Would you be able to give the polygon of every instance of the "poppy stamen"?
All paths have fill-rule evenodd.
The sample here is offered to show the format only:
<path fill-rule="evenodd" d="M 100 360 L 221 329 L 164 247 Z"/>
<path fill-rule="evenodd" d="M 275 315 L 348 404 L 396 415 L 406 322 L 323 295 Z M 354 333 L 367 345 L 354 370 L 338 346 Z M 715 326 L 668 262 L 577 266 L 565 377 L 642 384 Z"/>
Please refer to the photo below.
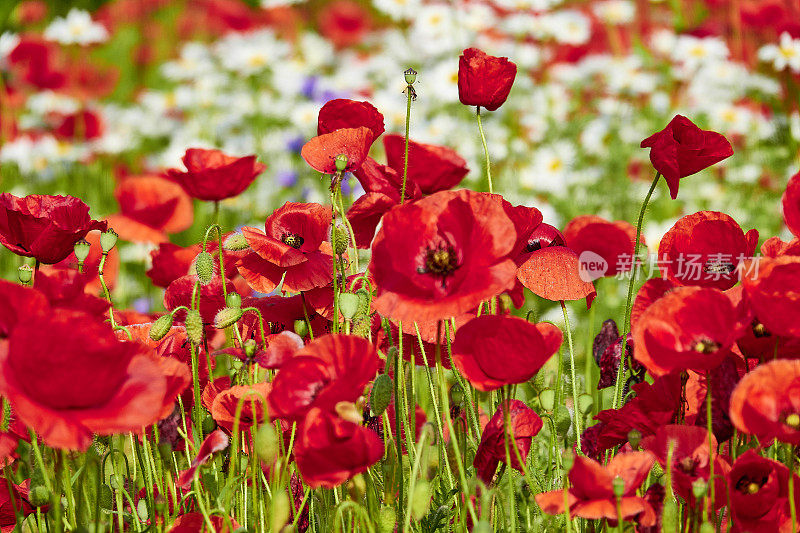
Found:
<path fill-rule="evenodd" d="M 755 337 L 759 338 L 768 337 L 772 335 L 767 329 L 765 325 L 756 320 L 755 319 L 752 326 L 752 330 Z"/>
<path fill-rule="evenodd" d="M 692 349 L 699 353 L 706 354 L 710 354 L 715 352 L 722 346 L 716 342 L 709 339 L 701 339 L 696 341 L 692 345 Z"/>
<path fill-rule="evenodd" d="M 703 271 L 708 274 L 729 274 L 733 272 L 736 267 L 731 263 L 720 261 L 707 260 L 703 267 Z"/>
<path fill-rule="evenodd" d="M 298 234 L 294 233 L 286 233 L 281 237 L 281 241 L 285 244 L 293 248 L 298 249 L 303 245 L 304 241 L 303 237 Z"/>
<path fill-rule="evenodd" d="M 792 413 L 787 415 L 784 421 L 785 425 L 793 429 L 800 429 L 800 414 L 796 413 Z"/>

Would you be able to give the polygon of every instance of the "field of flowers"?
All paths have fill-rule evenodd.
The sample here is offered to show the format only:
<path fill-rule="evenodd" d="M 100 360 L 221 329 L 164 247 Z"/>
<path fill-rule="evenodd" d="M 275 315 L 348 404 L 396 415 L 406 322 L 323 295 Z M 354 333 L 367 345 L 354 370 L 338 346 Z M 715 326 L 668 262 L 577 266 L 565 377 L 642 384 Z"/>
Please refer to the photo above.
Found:
<path fill-rule="evenodd" d="M 800 2 L 793 0 L 4 0 L 0 5 L 0 477 L 1 532 L 465 532 L 799 532 L 800 519 Z"/>

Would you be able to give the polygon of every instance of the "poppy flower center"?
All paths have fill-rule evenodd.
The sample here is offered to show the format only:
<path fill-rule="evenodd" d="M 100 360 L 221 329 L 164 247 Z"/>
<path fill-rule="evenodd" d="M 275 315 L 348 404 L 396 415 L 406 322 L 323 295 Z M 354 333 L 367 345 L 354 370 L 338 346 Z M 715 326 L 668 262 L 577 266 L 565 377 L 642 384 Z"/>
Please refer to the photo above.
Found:
<path fill-rule="evenodd" d="M 699 461 L 691 457 L 687 456 L 682 459 L 676 463 L 677 468 L 681 471 L 687 474 L 693 474 Z"/>
<path fill-rule="evenodd" d="M 692 349 L 697 352 L 703 354 L 710 354 L 715 352 L 722 346 L 718 343 L 709 339 L 700 339 L 695 341 L 692 345 Z"/>
<path fill-rule="evenodd" d="M 784 424 L 789 427 L 793 429 L 800 429 L 800 414 L 796 413 L 790 413 L 785 417 Z"/>
<path fill-rule="evenodd" d="M 758 493 L 762 487 L 766 484 L 768 480 L 767 476 L 763 476 L 753 477 L 745 475 L 738 480 L 735 486 L 736 490 L 743 494 L 753 495 Z"/>
<path fill-rule="evenodd" d="M 731 263 L 723 261 L 709 259 L 703 266 L 703 271 L 708 274 L 718 274 L 723 275 L 732 273 L 735 269 L 735 265 Z"/>
<path fill-rule="evenodd" d="M 282 242 L 287 245 L 293 248 L 298 249 L 303 245 L 304 241 L 303 237 L 298 234 L 294 233 L 285 233 L 281 238 Z"/>
<path fill-rule="evenodd" d="M 771 336 L 771 334 L 764 325 L 757 320 L 754 320 L 752 326 L 752 330 L 755 337 L 760 338 L 767 337 Z"/>
<path fill-rule="evenodd" d="M 449 275 L 458 268 L 458 260 L 457 255 L 454 249 L 451 245 L 442 245 L 437 248 L 429 248 L 426 253 L 424 273 L 428 273 L 437 276 L 445 277 Z"/>

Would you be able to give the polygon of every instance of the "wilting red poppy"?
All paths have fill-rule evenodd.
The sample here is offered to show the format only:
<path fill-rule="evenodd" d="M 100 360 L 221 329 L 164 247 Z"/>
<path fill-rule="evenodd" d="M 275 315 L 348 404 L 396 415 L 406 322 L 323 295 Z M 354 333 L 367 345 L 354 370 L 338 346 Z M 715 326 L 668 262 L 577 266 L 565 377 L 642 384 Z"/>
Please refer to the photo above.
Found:
<path fill-rule="evenodd" d="M 613 276 L 631 269 L 633 264 L 634 243 L 636 236 L 636 229 L 630 223 L 623 221 L 610 222 L 600 217 L 592 215 L 582 215 L 571 220 L 564 229 L 564 234 L 567 246 L 580 256 L 585 253 L 591 252 L 606 261 L 607 269 L 603 272 L 598 272 L 592 277 Z"/>
<path fill-rule="evenodd" d="M 800 237 L 800 172 L 791 177 L 788 183 L 782 198 L 783 217 L 787 227 L 796 236 Z"/>
<path fill-rule="evenodd" d="M 786 466 L 776 461 L 759 456 L 754 450 L 748 450 L 736 460 L 728 474 L 728 484 L 730 492 L 730 507 L 733 518 L 732 532 L 763 531 L 783 531 L 782 526 L 791 526 L 791 517 L 788 486 L 789 470 Z M 795 509 L 800 508 L 800 494 L 794 491 Z M 794 486 L 797 487 L 800 482 L 800 478 L 794 473 Z"/>
<path fill-rule="evenodd" d="M 511 466 L 522 473 L 523 467 L 512 446 L 516 446 L 523 464 L 527 459 L 533 437 L 541 430 L 543 423 L 535 411 L 519 400 L 508 400 L 505 404 L 498 406 L 497 410 L 492 418 L 485 427 L 473 463 L 479 478 L 486 484 L 490 483 L 500 462 L 506 463 L 505 441 L 506 437 L 504 408 L 508 410 L 509 424 L 508 430 Z"/>
<path fill-rule="evenodd" d="M 767 258 L 763 257 L 742 265 L 743 276 L 742 282 L 747 300 L 758 319 L 771 334 L 798 337 L 800 333 L 800 256 L 789 256 L 785 255 L 775 258 Z"/>
<path fill-rule="evenodd" d="M 740 432 L 758 436 L 763 443 L 775 438 L 780 441 L 796 445 L 800 444 L 800 361 L 782 359 L 768 362 L 760 365 L 744 376 L 733 391 L 730 401 L 730 418 L 733 424 Z"/>
<path fill-rule="evenodd" d="M 426 144 L 409 141 L 408 169 L 407 180 L 418 186 L 424 194 L 432 194 L 436 192 L 450 189 L 459 184 L 469 171 L 465 160 L 449 147 L 436 145 Z M 387 159 L 387 165 L 396 171 L 402 181 L 405 157 L 405 136 L 396 134 L 384 135 L 383 142 Z M 409 198 L 409 186 L 407 182 L 407 198 Z"/>
<path fill-rule="evenodd" d="M 714 491 L 715 497 L 714 508 L 716 509 L 726 504 L 725 476 L 731 467 L 717 455 L 716 451 L 709 458 L 709 448 L 717 451 L 717 442 L 713 435 L 709 435 L 705 428 L 682 425 L 667 425 L 659 428 L 654 435 L 642 439 L 641 447 L 655 455 L 662 468 L 666 468 L 668 451 L 673 442 L 672 467 L 672 484 L 676 493 L 693 507 L 696 499 L 692 492 L 692 483 L 700 478 L 708 483 L 710 472 L 710 462 L 714 460 Z"/>
<path fill-rule="evenodd" d="M 15 509 L 23 519 L 37 510 L 28 502 L 28 489 L 29 481 L 24 482 L 23 485 L 17 485 L 5 478 L 0 478 L 0 530 L 3 533 L 12 533 L 16 528 L 16 520 Z"/>
<path fill-rule="evenodd" d="M 140 431 L 142 427 L 152 424 L 169 413 L 178 390 L 172 389 L 176 384 L 171 377 L 188 384 L 188 374 L 184 366 L 166 359 L 157 359 L 138 343 L 119 342 L 108 326 L 82 312 L 66 310 L 30 316 L 12 329 L 7 343 L 0 344 L 0 393 L 10 401 L 20 421 L 34 429 L 48 446 L 71 449 L 85 449 L 92 443 L 92 433 L 104 435 Z"/>
<path fill-rule="evenodd" d="M 300 420 L 310 408 L 317 407 L 332 411 L 340 401 L 355 402 L 362 393 L 367 383 L 374 378 L 378 368 L 379 361 L 376 349 L 370 342 L 363 338 L 347 335 L 331 334 L 315 339 L 298 352 L 282 366 L 272 383 L 272 390 L 269 395 L 270 411 L 271 415 L 289 420 Z"/>
<path fill-rule="evenodd" d="M 266 219 L 264 232 L 252 227 L 246 227 L 241 230 L 252 250 L 237 263 L 239 272 L 252 288 L 263 293 L 268 293 L 275 289 L 283 278 L 284 291 L 298 292 L 326 286 L 333 281 L 332 249 L 327 239 L 332 216 L 331 208 L 320 204 L 287 202 Z"/>
<path fill-rule="evenodd" d="M 92 220 L 88 213 L 89 207 L 79 199 L 70 196 L 29 195 L 23 198 L 19 198 L 9 193 L 1 193 L 0 198 L 0 243 L 17 255 L 35 258 L 42 263 L 51 264 L 61 261 L 72 253 L 75 242 L 85 237 L 88 232 L 94 229 L 105 231 L 107 223 Z"/>
<path fill-rule="evenodd" d="M 758 242 L 758 230 L 750 230 L 745 234 L 735 220 L 725 213 L 710 211 L 701 211 L 683 217 L 664 235 L 659 244 L 660 265 L 664 265 L 664 273 L 667 279 L 679 285 L 695 285 L 726 290 L 738 282 L 736 267 L 743 259 L 752 257 Z"/>
<path fill-rule="evenodd" d="M 473 309 L 479 304 L 513 287 L 516 268 L 509 256 L 516 239 L 513 223 L 505 214 L 498 196 L 465 190 L 440 192 L 412 203 L 396 207 L 384 216 L 383 225 L 373 241 L 369 271 L 377 285 L 377 295 L 373 303 L 374 308 L 384 316 L 403 321 L 431 321 L 457 316 Z"/>
<path fill-rule="evenodd" d="M 466 105 L 483 107 L 490 111 L 494 111 L 506 101 L 514 81 L 517 71 L 517 66 L 507 58 L 491 56 L 476 48 L 468 48 L 463 51 L 459 59 L 458 83 L 459 97 L 462 104 Z"/>
<path fill-rule="evenodd" d="M 377 434 L 370 429 L 340 418 L 324 410 L 314 407 L 308 411 L 298 431 L 296 443 L 293 451 L 297 466 L 306 484 L 312 488 L 324 487 L 329 488 L 336 487 L 357 474 L 366 470 L 383 456 L 384 446 Z"/>
<path fill-rule="evenodd" d="M 370 14 L 361 3 L 350 0 L 336 0 L 323 6 L 318 15 L 319 30 L 322 35 L 332 42 L 338 48 L 355 45 L 360 43 L 371 27 L 371 19 Z"/>
<path fill-rule="evenodd" d="M 98 113 L 86 109 L 64 116 L 57 124 L 53 131 L 54 135 L 58 138 L 77 141 L 92 140 L 99 138 L 103 133 L 104 129 L 104 125 L 101 117 Z"/>
<path fill-rule="evenodd" d="M 265 402 L 271 388 L 271 383 L 258 383 L 251 385 L 234 386 L 220 392 L 214 399 L 210 409 L 212 417 L 218 424 L 229 432 L 232 432 L 236 419 L 236 415 L 239 403 L 242 403 L 238 426 L 240 431 L 248 431 L 251 426 L 260 424 L 268 419 Z"/>
<path fill-rule="evenodd" d="M 314 169 L 325 174 L 337 174 L 336 160 L 337 156 L 346 156 L 345 172 L 351 172 L 359 168 L 365 159 L 374 140 L 373 130 L 365 126 L 356 128 L 346 128 L 338 129 L 330 133 L 319 135 L 306 143 L 301 150 L 301 156 Z"/>
<path fill-rule="evenodd" d="M 715 289 L 695 287 L 682 287 L 672 291 L 651 305 L 640 317 L 633 331 L 633 337 L 635 348 L 634 357 L 647 368 L 650 373 L 656 376 L 689 369 L 700 371 L 711 370 L 721 363 L 731 352 L 731 347 L 744 330 L 749 321 L 724 293 Z"/>
<path fill-rule="evenodd" d="M 483 315 L 466 323 L 459 329 L 452 347 L 454 364 L 469 382 L 480 391 L 491 391 L 509 384 L 522 383 L 532 378 L 559 348 L 562 341 L 561 330 L 549 323 L 534 324 L 517 317 L 501 315 Z"/>
<path fill-rule="evenodd" d="M 217 429 L 208 435 L 203 441 L 197 453 L 190 466 L 187 470 L 181 472 L 177 480 L 177 484 L 180 488 L 187 489 L 189 488 L 196 472 L 198 468 L 207 462 L 214 453 L 221 451 L 228 447 L 229 443 L 229 437 L 221 430 Z"/>
<path fill-rule="evenodd" d="M 227 155 L 220 151 L 196 148 L 189 148 L 185 153 L 182 160 L 187 170 L 170 169 L 167 173 L 169 177 L 181 185 L 189 196 L 206 201 L 217 201 L 237 196 L 245 190 L 266 167 L 261 163 L 257 162 L 255 155 L 240 157 Z"/>
<path fill-rule="evenodd" d="M 565 246 L 548 246 L 532 252 L 524 262 L 520 264 L 516 274 L 518 280 L 536 295 L 551 301 L 574 300 L 585 298 L 589 309 L 597 293 L 592 283 L 582 278 L 580 272 L 580 265 L 578 256 L 572 249 Z"/>
<path fill-rule="evenodd" d="M 110 216 L 106 219 L 123 240 L 158 243 L 167 241 L 167 234 L 177 233 L 187 229 L 192 225 L 194 217 L 192 201 L 180 185 L 156 175 L 145 175 L 126 178 L 118 184 L 114 194 L 120 206 L 120 213 Z"/>
<path fill-rule="evenodd" d="M 633 343 L 631 335 L 620 336 L 615 320 L 608 319 L 604 322 L 600 332 L 595 338 L 593 344 L 593 357 L 600 368 L 600 376 L 597 387 L 598 390 L 615 385 L 620 363 L 623 359 L 622 348 L 625 344 L 625 361 L 633 375 L 629 378 L 634 381 L 641 381 L 639 377 L 644 369 L 639 363 L 631 359 L 633 352 Z"/>
<path fill-rule="evenodd" d="M 369 128 L 373 135 L 373 140 L 378 138 L 384 131 L 384 117 L 373 105 L 365 101 L 356 101 L 348 99 L 333 99 L 325 103 L 318 113 L 318 135 L 327 134 L 339 129 L 348 128 L 358 128 L 363 126 Z"/>
<path fill-rule="evenodd" d="M 630 452 L 615 455 L 605 466 L 589 458 L 576 456 L 575 461 L 568 475 L 571 485 L 565 498 L 564 489 L 542 493 L 535 496 L 536 502 L 546 514 L 557 515 L 565 513 L 565 504 L 568 504 L 571 517 L 580 517 L 588 519 L 628 520 L 638 516 L 640 525 L 648 526 L 655 523 L 656 517 L 654 510 L 644 498 L 637 495 L 637 491 L 647 477 L 656 459 L 650 452 Z M 615 494 L 614 487 L 617 477 L 623 481 L 624 491 L 619 500 Z"/>
<path fill-rule="evenodd" d="M 727 139 L 721 134 L 711 131 L 702 130 L 684 116 L 676 115 L 665 129 L 649 137 L 641 142 L 641 148 L 651 147 L 650 159 L 655 169 L 663 175 L 668 185 L 672 199 L 677 197 L 679 184 L 679 180 L 696 173 L 708 167 L 733 155 L 733 149 Z"/>

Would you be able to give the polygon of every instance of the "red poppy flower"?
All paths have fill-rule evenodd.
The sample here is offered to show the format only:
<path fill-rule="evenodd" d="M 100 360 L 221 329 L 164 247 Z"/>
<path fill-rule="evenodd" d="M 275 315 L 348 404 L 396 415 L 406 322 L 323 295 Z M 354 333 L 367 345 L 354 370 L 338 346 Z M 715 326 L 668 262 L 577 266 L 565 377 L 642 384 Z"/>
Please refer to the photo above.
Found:
<path fill-rule="evenodd" d="M 561 246 L 565 245 L 565 240 L 562 234 L 555 228 L 542 222 L 542 214 L 537 208 L 525 206 L 513 206 L 508 202 L 504 200 L 503 205 L 506 213 L 514 224 L 517 235 L 517 239 L 510 255 L 518 267 L 525 262 L 532 252 L 546 246 L 555 245 Z M 509 293 L 515 308 L 521 308 L 525 300 L 524 287 L 520 281 L 516 278 L 514 287 Z"/>
<path fill-rule="evenodd" d="M 214 276 L 209 284 L 201 284 L 198 291 L 199 311 L 204 324 L 213 324 L 217 312 L 226 306 L 223 295 L 221 278 Z M 185 306 L 191 309 L 192 305 L 191 301 L 195 285 L 198 279 L 196 275 L 187 275 L 173 281 L 165 291 L 163 301 L 165 309 L 172 310 L 180 306 Z M 174 315 L 176 320 L 183 320 L 186 316 L 186 311 L 181 310 Z M 227 281 L 229 288 L 231 282 Z"/>
<path fill-rule="evenodd" d="M 483 107 L 490 111 L 494 111 L 506 101 L 514 81 L 517 71 L 517 66 L 507 58 L 491 56 L 476 48 L 468 48 L 463 51 L 459 59 L 458 83 L 459 97 L 462 104 L 466 105 Z"/>
<path fill-rule="evenodd" d="M 605 466 L 589 458 L 577 456 L 568 476 L 571 484 L 566 498 L 563 489 L 539 494 L 535 496 L 536 502 L 546 514 L 557 515 L 565 513 L 565 502 L 569 505 L 570 516 L 589 519 L 628 520 L 639 516 L 639 523 L 645 526 L 654 525 L 656 518 L 655 512 L 645 499 L 637 495 L 637 491 L 645 480 L 656 459 L 650 452 L 629 452 L 615 455 Z M 624 491 L 619 500 L 615 494 L 614 487 L 617 477 L 624 481 Z"/>
<path fill-rule="evenodd" d="M 738 430 L 744 433 L 758 436 L 762 443 L 774 439 L 796 445 L 800 444 L 800 361 L 783 359 L 768 362 L 760 365 L 743 377 L 732 393 L 730 401 L 730 417 L 733 424 Z"/>
<path fill-rule="evenodd" d="M 689 369 L 700 371 L 711 370 L 721 363 L 731 352 L 731 347 L 744 330 L 749 321 L 724 293 L 715 289 L 692 287 L 683 287 L 674 290 L 651 305 L 640 317 L 633 331 L 633 337 L 635 348 L 634 357 L 647 368 L 650 373 L 656 376 Z"/>
<path fill-rule="evenodd" d="M 179 382 L 188 383 L 188 374 L 184 368 L 165 359 L 156 359 L 139 344 L 119 341 L 106 325 L 81 312 L 66 310 L 30 316 L 15 326 L 7 342 L 0 346 L 0 391 L 12 404 L 20 421 L 34 429 L 48 446 L 71 449 L 85 449 L 92 443 L 92 433 L 104 435 L 138 431 L 170 413 Z"/>
<path fill-rule="evenodd" d="M 534 324 L 518 317 L 499 315 L 483 315 L 472 320 L 459 329 L 452 347 L 454 364 L 468 381 L 480 391 L 489 391 L 497 389 L 505 385 L 522 383 L 531 379 L 559 348 L 562 341 L 561 330 L 549 323 Z"/>
<path fill-rule="evenodd" d="M 192 263 L 201 250 L 201 245 L 194 245 L 185 248 L 168 242 L 159 243 L 159 247 L 150 252 L 151 267 L 145 272 L 155 286 L 165 288 L 178 278 L 187 275 Z"/>
<path fill-rule="evenodd" d="M 247 364 L 257 364 L 260 368 L 269 369 L 278 369 L 299 350 L 303 348 L 304 344 L 302 338 L 293 332 L 289 331 L 283 331 L 276 334 L 267 335 L 267 346 L 264 350 L 261 345 L 257 345 L 256 349 L 252 356 L 248 356 L 241 347 L 228 347 L 211 355 L 225 354 L 235 357 Z"/>
<path fill-rule="evenodd" d="M 345 156 L 347 160 L 344 171 L 351 172 L 359 168 L 365 159 L 374 140 L 373 130 L 365 126 L 354 128 L 346 128 L 338 129 L 330 133 L 319 135 L 306 143 L 301 150 L 301 156 L 314 169 L 325 174 L 337 174 L 336 160 L 337 156 Z"/>
<path fill-rule="evenodd" d="M 651 147 L 650 159 L 655 169 L 663 175 L 668 185 L 672 199 L 677 197 L 679 184 L 679 180 L 696 173 L 708 167 L 733 155 L 733 150 L 730 144 L 724 136 L 712 131 L 701 130 L 685 116 L 676 115 L 665 129 L 649 137 L 641 142 L 641 148 Z"/>
<path fill-rule="evenodd" d="M 637 322 L 647 308 L 669 292 L 676 288 L 676 285 L 670 281 L 660 278 L 654 278 L 646 281 L 640 288 L 635 298 L 634 303 L 631 309 L 631 329 L 635 328 Z"/>
<path fill-rule="evenodd" d="M 182 160 L 187 170 L 170 169 L 166 172 L 168 176 L 182 186 L 189 196 L 206 201 L 217 201 L 237 196 L 245 190 L 266 167 L 261 163 L 257 162 L 255 155 L 240 157 L 227 155 L 218 150 L 211 150 L 196 148 L 190 148 L 185 153 Z"/>
<path fill-rule="evenodd" d="M 301 419 L 310 408 L 317 407 L 332 411 L 340 401 L 355 402 L 362 393 L 367 383 L 375 377 L 379 363 L 376 348 L 364 338 L 346 335 L 331 334 L 315 339 L 298 352 L 282 366 L 272 383 L 272 390 L 269 395 L 270 412 L 273 416 L 295 421 Z"/>
<path fill-rule="evenodd" d="M 760 249 L 762 254 L 763 255 L 769 257 L 778 257 L 782 255 L 800 255 L 800 237 L 796 237 L 788 242 L 784 242 L 778 237 L 772 237 L 765 240 Z"/>
<path fill-rule="evenodd" d="M 443 322 L 441 330 L 438 329 L 439 320 L 427 321 L 402 322 L 402 356 L 404 360 L 412 362 L 416 365 L 436 367 L 436 348 L 437 342 L 441 342 L 442 347 L 440 351 L 442 367 L 449 369 L 451 366 L 446 347 L 447 341 L 447 332 Z M 392 345 L 400 349 L 400 342 L 399 329 L 397 323 L 390 320 L 388 335 L 378 314 L 373 314 L 372 323 L 372 334 L 377 347 L 385 353 Z M 459 328 L 476 316 L 474 311 L 454 317 L 455 326 L 449 321 L 451 342 L 454 340 L 454 335 Z M 420 349 L 419 338 L 423 341 Z"/>
<path fill-rule="evenodd" d="M 800 172 L 791 177 L 788 183 L 782 198 L 783 217 L 787 227 L 796 236 L 800 237 Z"/>
<path fill-rule="evenodd" d="M 758 242 L 758 230 L 750 230 L 745 234 L 739 225 L 725 213 L 709 211 L 703 211 L 681 217 L 660 241 L 659 250 L 660 264 L 664 265 L 666 278 L 679 285 L 695 285 L 726 290 L 738 282 L 736 267 L 743 259 L 752 257 Z"/>
<path fill-rule="evenodd" d="M 415 404 L 413 414 L 413 420 L 411 412 L 407 413 L 406 421 L 400 426 L 400 434 L 401 448 L 404 454 L 408 454 L 405 445 L 406 440 L 405 436 L 407 428 L 414 427 L 414 436 L 413 441 L 418 442 L 421 435 L 423 426 L 428 421 L 426 412 L 417 404 Z M 389 421 L 387 428 L 389 437 L 393 437 L 396 429 L 395 422 L 395 404 L 393 399 L 387 406 L 385 412 Z M 375 417 L 374 422 L 374 427 L 367 422 L 367 426 L 375 430 L 383 441 L 383 435 L 384 425 L 381 417 Z M 448 437 L 446 428 L 445 427 L 445 441 Z"/>
<path fill-rule="evenodd" d="M 346 99 L 333 99 L 325 103 L 319 112 L 318 121 L 318 135 L 327 134 L 339 129 L 348 128 L 358 128 L 363 126 L 369 128 L 373 135 L 373 140 L 378 138 L 384 131 L 384 116 L 369 102 Z"/>
<path fill-rule="evenodd" d="M 692 483 L 700 478 L 708 483 L 710 472 L 710 462 L 714 461 L 715 484 L 714 491 L 715 497 L 714 508 L 716 509 L 726 504 L 726 494 L 725 477 L 731 466 L 717 455 L 716 451 L 709 458 L 709 447 L 717 451 L 717 442 L 713 435 L 710 436 L 705 428 L 682 425 L 667 425 L 659 428 L 654 435 L 642 439 L 640 447 L 653 453 L 662 467 L 666 469 L 668 449 L 673 442 L 672 468 L 671 476 L 674 491 L 693 508 L 696 500 L 692 492 Z"/>
<path fill-rule="evenodd" d="M 328 326 L 328 321 L 317 315 L 312 307 L 304 302 L 302 294 L 290 297 L 273 296 L 269 297 L 250 297 L 243 299 L 242 307 L 254 307 L 258 308 L 263 318 L 263 326 L 269 343 L 269 334 L 276 334 L 286 331 L 292 331 L 295 320 L 304 320 L 308 315 L 315 338 L 324 335 Z M 256 313 L 246 313 L 240 322 L 242 329 L 242 338 L 252 338 L 258 343 L 262 343 L 261 330 L 258 323 L 258 319 Z"/>
<path fill-rule="evenodd" d="M 95 295 L 96 291 L 87 288 L 87 284 L 90 280 L 90 274 L 80 274 L 75 270 L 53 270 L 49 272 L 39 271 L 34 280 L 34 288 L 46 297 L 50 305 L 57 308 L 83 311 L 101 320 L 106 320 L 109 306 L 108 301 Z"/>
<path fill-rule="evenodd" d="M 192 225 L 194 217 L 192 201 L 180 185 L 158 176 L 150 175 L 128 177 L 119 183 L 115 191 L 115 196 L 120 206 L 120 213 L 106 219 L 123 240 L 159 243 L 167 241 L 167 234 L 177 233 L 187 229 Z"/>
<path fill-rule="evenodd" d="M 519 281 L 536 295 L 551 301 L 574 300 L 585 298 L 589 309 L 597 293 L 592 283 L 582 278 L 580 272 L 580 265 L 578 256 L 572 249 L 565 246 L 550 246 L 533 251 L 519 267 L 516 274 Z"/>
<path fill-rule="evenodd" d="M 417 186 L 425 194 L 432 194 L 436 192 L 450 189 L 459 184 L 469 171 L 466 165 L 466 161 L 453 150 L 445 146 L 425 144 L 409 141 L 409 146 L 407 184 L 407 199 L 409 192 L 408 180 Z M 396 134 L 384 135 L 383 142 L 387 159 L 387 165 L 396 171 L 402 181 L 405 157 L 405 136 Z"/>
<path fill-rule="evenodd" d="M 607 270 L 597 273 L 596 277 L 607 276 L 613 276 L 631 269 L 633 262 L 634 243 L 636 236 L 636 228 L 624 221 L 609 222 L 600 217 L 592 215 L 577 216 L 569 222 L 564 230 L 567 245 L 581 257 L 586 253 L 590 252 L 602 258 L 607 265 Z"/>
<path fill-rule="evenodd" d="M 779 462 L 759 456 L 754 450 L 748 450 L 736 460 L 728 474 L 728 485 L 730 489 L 730 507 L 733 518 L 733 532 L 762 531 L 780 531 L 788 521 L 791 526 L 791 514 L 789 504 L 789 492 L 788 487 L 789 469 Z M 800 508 L 800 495 L 795 491 L 795 509 Z M 800 478 L 794 473 L 794 487 L 798 486 Z"/>
<path fill-rule="evenodd" d="M 479 478 L 486 484 L 490 483 L 500 462 L 506 463 L 504 417 L 504 408 L 502 404 L 485 427 L 473 463 Z M 509 445 L 517 447 L 520 457 L 524 463 L 527 459 L 533 437 L 541 430 L 543 423 L 535 411 L 519 400 L 510 400 L 504 404 L 508 410 L 509 422 Z M 522 473 L 522 467 L 516 453 L 510 446 L 511 466 Z"/>
<path fill-rule="evenodd" d="M 758 319 L 771 334 L 793 337 L 800 337 L 800 256 L 784 256 L 776 258 L 764 258 L 742 265 L 743 276 L 742 282 L 747 300 Z"/>
<path fill-rule="evenodd" d="M 61 59 L 59 47 L 55 44 L 30 35 L 24 35 L 18 44 L 8 55 L 8 60 L 11 66 L 25 82 L 39 89 L 48 89 L 57 90 L 65 86 L 66 80 L 66 75 L 60 68 Z"/>
<path fill-rule="evenodd" d="M 212 418 L 223 428 L 232 434 L 239 402 L 243 400 L 238 426 L 239 430 L 247 432 L 251 426 L 260 424 L 268 419 L 265 402 L 271 388 L 271 383 L 259 383 L 252 385 L 235 386 L 222 391 L 215 396 L 210 409 Z"/>
<path fill-rule="evenodd" d="M 264 293 L 273 291 L 283 279 L 284 291 L 298 292 L 326 286 L 333 281 L 332 249 L 327 239 L 332 216 L 331 208 L 320 204 L 287 202 L 266 219 L 264 232 L 247 226 L 241 230 L 252 250 L 239 261 L 237 265 L 240 274 L 254 290 Z"/>
<path fill-rule="evenodd" d="M 227 448 L 229 444 L 229 436 L 222 431 L 218 429 L 209 434 L 203 441 L 196 455 L 191 464 L 189 469 L 181 472 L 177 480 L 177 485 L 183 489 L 188 489 L 198 468 L 207 462 L 214 453 L 221 451 Z"/>
<path fill-rule="evenodd" d="M 324 410 L 314 407 L 308 411 L 299 429 L 294 449 L 294 455 L 297 466 L 306 484 L 312 488 L 324 487 L 329 488 L 336 487 L 357 474 L 366 470 L 383 456 L 384 446 L 377 434 L 372 430 L 342 419 Z"/>
<path fill-rule="evenodd" d="M 372 254 L 369 270 L 377 286 L 377 295 L 373 303 L 374 308 L 384 316 L 403 321 L 431 321 L 457 316 L 473 309 L 479 304 L 514 286 L 515 263 L 508 257 L 515 243 L 516 237 L 513 224 L 505 214 L 498 196 L 465 190 L 440 192 L 412 203 L 396 207 L 384 216 L 383 224 L 372 244 Z"/>
<path fill-rule="evenodd" d="M 325 4 L 318 14 L 319 30 L 321 34 L 333 43 L 337 48 L 341 48 L 358 44 L 362 41 L 364 37 L 371 29 L 371 19 L 370 14 L 361 3 L 350 0 L 337 0 Z"/>
<path fill-rule="evenodd" d="M 204 533 L 210 531 L 202 513 L 187 513 L 177 517 L 168 533 Z M 238 523 L 231 518 L 222 517 L 214 514 L 210 519 L 214 529 L 217 533 L 229 533 L 240 527 Z"/>
<path fill-rule="evenodd" d="M 0 243 L 17 255 L 35 258 L 42 263 L 51 264 L 61 261 L 73 252 L 74 244 L 85 237 L 90 230 L 97 229 L 105 232 L 106 223 L 92 220 L 88 213 L 89 207 L 79 199 L 71 196 L 30 195 L 23 198 L 16 197 L 9 193 L 1 193 L 0 198 Z"/>
<path fill-rule="evenodd" d="M 18 485 L 5 478 L 0 478 L 0 530 L 4 533 L 12 533 L 16 528 L 16 519 L 15 510 L 20 514 L 23 520 L 29 515 L 35 512 L 36 508 L 31 505 L 28 500 L 28 489 L 29 481 L 25 481 L 23 485 Z"/>
<path fill-rule="evenodd" d="M 85 109 L 62 117 L 53 130 L 54 135 L 58 138 L 75 141 L 80 141 L 93 140 L 102 136 L 104 129 L 104 124 L 100 115 L 90 110 Z"/>

